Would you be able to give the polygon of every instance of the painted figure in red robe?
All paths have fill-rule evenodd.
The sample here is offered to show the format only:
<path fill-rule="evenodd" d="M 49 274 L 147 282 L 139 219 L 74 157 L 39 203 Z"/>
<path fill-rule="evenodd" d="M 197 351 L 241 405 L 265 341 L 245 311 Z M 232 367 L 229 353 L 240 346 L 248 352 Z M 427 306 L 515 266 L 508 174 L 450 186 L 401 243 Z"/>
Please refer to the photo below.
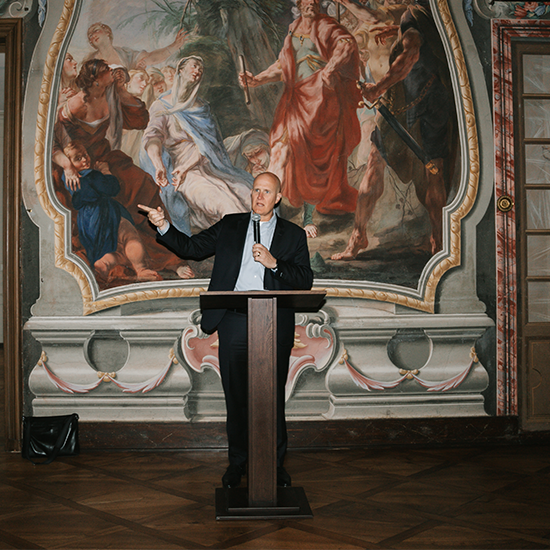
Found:
<path fill-rule="evenodd" d="M 241 86 L 255 87 L 274 82 L 283 81 L 285 85 L 284 92 L 276 110 L 270 136 L 271 156 L 269 171 L 277 174 L 283 183 L 282 192 L 292 206 L 299 207 L 304 206 L 304 227 L 309 237 L 317 237 L 317 227 L 313 224 L 312 215 L 315 208 L 320 214 L 339 214 L 355 211 L 357 191 L 347 183 L 347 159 L 359 142 L 361 135 L 356 110 L 361 97 L 356 85 L 359 74 L 359 59 L 356 41 L 335 19 L 320 13 L 319 0 L 297 0 L 297 6 L 301 16 L 291 24 L 277 62 L 254 77 L 250 72 L 240 74 Z"/>

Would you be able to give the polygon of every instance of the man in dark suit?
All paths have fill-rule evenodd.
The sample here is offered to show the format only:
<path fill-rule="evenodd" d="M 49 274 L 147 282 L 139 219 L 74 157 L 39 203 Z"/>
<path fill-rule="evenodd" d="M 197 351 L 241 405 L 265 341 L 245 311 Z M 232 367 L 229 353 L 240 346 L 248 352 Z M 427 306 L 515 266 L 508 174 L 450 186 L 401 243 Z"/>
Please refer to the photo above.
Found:
<path fill-rule="evenodd" d="M 215 255 L 209 290 L 214 291 L 286 290 L 310 290 L 313 280 L 306 235 L 303 229 L 275 215 L 274 208 L 282 198 L 279 178 L 273 174 L 265 172 L 256 178 L 251 192 L 252 212 L 260 216 L 260 243 L 255 243 L 251 213 L 227 215 L 211 227 L 189 238 L 168 223 L 161 207 L 155 209 L 139 205 L 148 215 L 149 221 L 158 228 L 158 240 L 183 258 L 199 260 Z M 224 487 L 237 487 L 246 470 L 248 445 L 247 434 L 247 317 L 244 311 L 220 309 L 212 309 L 204 311 L 201 322 L 202 330 L 208 334 L 218 330 L 220 368 L 227 409 L 227 431 L 229 451 L 229 466 L 222 479 Z M 277 483 L 281 486 L 290 486 L 291 480 L 283 465 L 287 444 L 287 438 L 284 408 L 285 402 L 285 385 L 288 372 L 290 355 L 294 342 L 294 310 L 279 308 L 277 320 Z"/>

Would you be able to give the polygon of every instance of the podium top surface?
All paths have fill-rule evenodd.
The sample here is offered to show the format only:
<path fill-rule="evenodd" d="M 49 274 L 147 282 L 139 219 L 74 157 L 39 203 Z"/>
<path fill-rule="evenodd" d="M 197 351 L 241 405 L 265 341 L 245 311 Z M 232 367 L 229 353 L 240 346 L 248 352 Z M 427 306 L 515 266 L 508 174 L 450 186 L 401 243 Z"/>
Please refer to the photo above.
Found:
<path fill-rule="evenodd" d="M 247 309 L 248 299 L 277 299 L 277 307 L 292 308 L 299 311 L 317 311 L 321 306 L 326 295 L 325 290 L 299 291 L 267 291 L 212 291 L 200 293 L 200 301 L 201 309 Z"/>

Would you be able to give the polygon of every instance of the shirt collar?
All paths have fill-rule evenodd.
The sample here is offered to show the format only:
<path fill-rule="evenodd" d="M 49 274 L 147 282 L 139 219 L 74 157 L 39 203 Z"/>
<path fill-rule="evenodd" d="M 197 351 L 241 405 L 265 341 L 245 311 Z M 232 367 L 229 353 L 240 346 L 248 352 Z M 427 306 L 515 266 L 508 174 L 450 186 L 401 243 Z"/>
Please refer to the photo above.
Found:
<path fill-rule="evenodd" d="M 273 214 L 270 220 L 266 222 L 261 221 L 260 223 L 262 223 L 267 224 L 267 227 L 270 227 L 276 223 L 277 215 L 275 211 L 273 211 Z M 252 217 L 253 212 L 252 210 L 250 214 Z"/>

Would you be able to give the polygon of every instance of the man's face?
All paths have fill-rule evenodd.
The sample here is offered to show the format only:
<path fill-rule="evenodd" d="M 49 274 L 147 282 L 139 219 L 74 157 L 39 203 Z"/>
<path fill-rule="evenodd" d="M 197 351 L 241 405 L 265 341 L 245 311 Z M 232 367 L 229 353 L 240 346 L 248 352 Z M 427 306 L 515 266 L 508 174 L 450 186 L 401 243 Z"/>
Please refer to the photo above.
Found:
<path fill-rule="evenodd" d="M 199 81 L 202 77 L 203 73 L 203 67 L 201 63 L 195 59 L 191 59 L 180 69 L 180 73 L 184 76 L 184 79 L 190 82 L 195 82 Z"/>
<path fill-rule="evenodd" d="M 83 147 L 77 147 L 69 152 L 68 156 L 76 170 L 79 172 L 90 168 L 91 163 L 89 155 Z"/>
<path fill-rule="evenodd" d="M 312 18 L 320 13 L 319 0 L 302 0 L 299 9 L 302 16 L 306 18 Z"/>
<path fill-rule="evenodd" d="M 252 210 L 261 216 L 261 221 L 268 221 L 272 216 L 275 205 L 282 197 L 281 193 L 278 190 L 278 183 L 273 177 L 268 174 L 262 174 L 255 179 L 251 194 Z"/>

